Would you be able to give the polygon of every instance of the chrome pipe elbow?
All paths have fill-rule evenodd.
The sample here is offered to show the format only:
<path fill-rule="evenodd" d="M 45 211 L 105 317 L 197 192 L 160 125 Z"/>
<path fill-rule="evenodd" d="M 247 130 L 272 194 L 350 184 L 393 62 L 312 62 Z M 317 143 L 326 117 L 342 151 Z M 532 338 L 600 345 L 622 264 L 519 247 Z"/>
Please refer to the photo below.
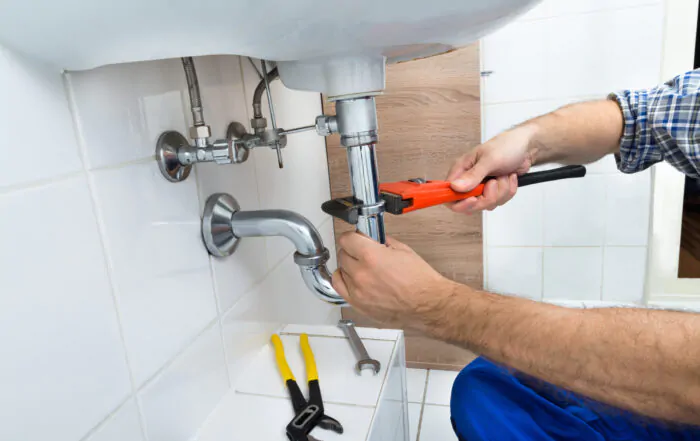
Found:
<path fill-rule="evenodd" d="M 345 305 L 345 301 L 332 286 L 332 276 L 325 265 L 331 256 L 325 247 L 319 233 L 310 221 L 297 213 L 285 210 L 271 210 L 241 211 L 237 202 L 230 194 L 218 193 L 209 197 L 206 203 L 202 219 L 202 237 L 209 253 L 217 257 L 226 257 L 235 251 L 241 238 L 246 237 L 261 237 L 280 236 L 288 238 L 294 245 L 297 251 L 294 256 L 295 263 L 299 266 L 302 277 L 308 288 L 320 299 L 335 305 Z"/>

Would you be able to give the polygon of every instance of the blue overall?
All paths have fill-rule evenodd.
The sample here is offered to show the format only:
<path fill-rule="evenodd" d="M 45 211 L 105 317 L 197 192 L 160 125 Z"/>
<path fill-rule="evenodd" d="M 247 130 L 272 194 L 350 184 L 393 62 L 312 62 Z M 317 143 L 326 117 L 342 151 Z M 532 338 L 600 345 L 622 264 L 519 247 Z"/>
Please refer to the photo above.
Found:
<path fill-rule="evenodd" d="M 513 375 L 512 371 L 479 357 L 461 371 L 453 385 L 451 401 L 452 424 L 460 441 L 531 441 L 568 440 L 595 441 L 700 440 L 700 427 L 674 426 L 640 417 L 594 402 L 552 385 L 520 375 Z"/>

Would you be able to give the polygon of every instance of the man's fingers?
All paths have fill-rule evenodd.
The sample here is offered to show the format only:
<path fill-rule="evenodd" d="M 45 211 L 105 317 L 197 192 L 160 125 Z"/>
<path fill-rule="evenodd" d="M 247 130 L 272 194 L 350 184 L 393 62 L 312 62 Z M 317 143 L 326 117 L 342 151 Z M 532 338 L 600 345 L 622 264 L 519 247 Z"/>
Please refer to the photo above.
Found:
<path fill-rule="evenodd" d="M 458 192 L 467 192 L 473 189 L 482 182 L 487 175 L 491 172 L 490 166 L 487 162 L 482 160 L 483 161 L 478 162 L 470 169 L 466 170 L 455 178 L 450 180 L 452 189 Z"/>
<path fill-rule="evenodd" d="M 349 232 L 342 234 L 338 241 L 340 248 L 346 252 L 350 256 L 356 259 L 360 259 L 363 254 L 369 249 L 384 246 L 374 241 L 368 237 L 356 232 Z"/>
<path fill-rule="evenodd" d="M 342 248 L 338 254 L 338 265 L 341 270 L 346 273 L 350 275 L 355 274 L 361 265 L 358 260 L 351 256 Z"/>
<path fill-rule="evenodd" d="M 474 206 L 476 205 L 478 198 L 476 197 L 472 197 L 456 202 L 450 205 L 450 209 L 455 212 L 465 214 L 471 214 L 474 210 Z"/>
<path fill-rule="evenodd" d="M 469 214 L 480 211 L 487 210 L 492 210 L 499 206 L 504 204 L 511 199 L 517 190 L 517 175 L 513 174 L 506 176 L 502 176 L 498 178 L 489 180 L 486 184 L 482 196 L 469 198 L 458 202 L 451 206 L 452 210 L 459 213 Z"/>
<path fill-rule="evenodd" d="M 471 169 L 474 165 L 476 161 L 476 152 L 470 152 L 460 157 L 454 162 L 449 171 L 446 178 L 448 181 L 452 181 L 456 179 L 465 171 Z"/>

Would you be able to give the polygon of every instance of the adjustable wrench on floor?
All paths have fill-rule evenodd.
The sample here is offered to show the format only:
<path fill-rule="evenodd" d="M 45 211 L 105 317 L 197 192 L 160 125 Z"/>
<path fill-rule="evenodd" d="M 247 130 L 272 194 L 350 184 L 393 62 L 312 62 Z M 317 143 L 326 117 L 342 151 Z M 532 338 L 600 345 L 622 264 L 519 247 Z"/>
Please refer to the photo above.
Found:
<path fill-rule="evenodd" d="M 347 337 L 354 352 L 358 360 L 355 366 L 356 373 L 359 375 L 362 369 L 369 368 L 373 369 L 375 376 L 380 371 L 381 365 L 379 361 L 371 358 L 368 353 L 362 341 L 357 333 L 352 320 L 340 320 L 338 323 L 338 327 L 342 329 Z"/>

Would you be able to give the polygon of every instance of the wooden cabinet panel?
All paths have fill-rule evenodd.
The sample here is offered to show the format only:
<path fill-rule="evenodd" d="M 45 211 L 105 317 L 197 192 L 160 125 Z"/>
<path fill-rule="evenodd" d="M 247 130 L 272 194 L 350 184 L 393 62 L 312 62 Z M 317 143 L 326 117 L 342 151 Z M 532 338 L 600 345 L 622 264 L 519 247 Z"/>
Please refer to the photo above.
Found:
<path fill-rule="evenodd" d="M 377 97 L 377 105 L 380 141 L 377 147 L 378 168 L 381 181 L 395 181 L 418 177 L 429 179 L 444 179 L 453 160 L 480 142 L 480 81 L 478 44 L 431 58 L 387 66 L 387 87 L 384 94 Z M 450 279 L 478 288 L 483 286 L 482 224 L 481 215 L 468 216 L 456 215 L 444 207 L 434 207 L 400 216 L 386 215 L 387 234 L 409 245 L 437 270 Z M 407 355 L 409 363 L 414 366 L 457 369 L 472 360 L 473 355 L 467 351 L 412 333 L 407 333 Z M 338 136 L 327 137 L 327 146 L 332 198 L 351 195 L 345 149 L 340 146 Z M 351 310 L 344 313 L 362 325 L 377 326 L 372 321 Z M 341 221 L 335 220 L 336 236 L 353 228 Z M 324 106 L 325 113 L 334 114 L 333 104 L 326 102 Z"/>

